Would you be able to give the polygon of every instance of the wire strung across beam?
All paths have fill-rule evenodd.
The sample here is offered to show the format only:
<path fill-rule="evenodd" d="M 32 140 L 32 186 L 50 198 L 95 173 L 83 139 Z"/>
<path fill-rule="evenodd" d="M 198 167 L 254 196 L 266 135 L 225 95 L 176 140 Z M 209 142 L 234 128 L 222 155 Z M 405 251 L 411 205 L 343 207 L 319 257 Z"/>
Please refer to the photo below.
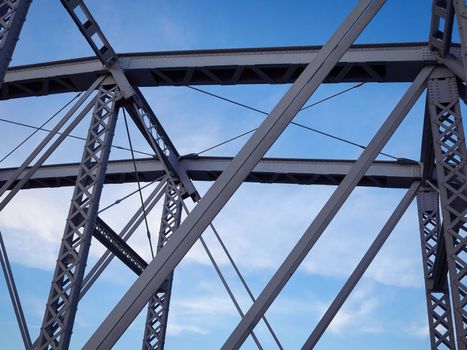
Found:
<path fill-rule="evenodd" d="M 202 237 L 200 237 L 200 241 L 220 279 L 241 317 L 245 316 L 230 287 L 227 282 L 206 243 Z M 254 303 L 255 299 L 252 293 L 238 267 L 227 249 L 216 228 L 211 224 L 210 226 L 228 259 L 249 296 Z M 284 349 L 266 317 L 263 315 L 263 321 L 274 339 L 280 350 Z M 136 194 L 140 190 L 136 190 L 131 193 L 123 197 L 100 211 L 99 213 L 111 207 L 120 203 L 125 199 L 132 195 Z M 259 341 L 254 333 L 252 333 L 252 338 L 260 350 L 264 349 L 259 342 Z M 189 211 L 184 202 L 182 202 L 184 210 L 188 215 Z M 150 183 L 141 188 L 142 189 L 163 178 L 162 176 L 161 178 Z M 89 287 L 88 285 L 84 290 L 85 293 Z M 144 204 L 140 207 L 144 209 Z M 99 269 L 95 267 L 92 269 Z"/>
<path fill-rule="evenodd" d="M 16 146 L 11 150 L 1 159 L 0 158 L 0 163 L 4 161 L 25 143 L 31 138 L 40 130 L 66 108 L 83 93 L 81 92 L 77 94 L 69 101 L 50 117 L 29 135 Z"/>
<path fill-rule="evenodd" d="M 36 126 L 30 124 L 18 122 L 8 119 L 4 118 L 0 118 L 0 122 L 8 123 L 14 125 L 23 127 L 37 130 L 38 131 L 42 131 L 50 133 L 53 130 L 45 128 Z M 86 138 L 79 136 L 71 134 L 65 136 L 68 138 L 77 139 L 77 140 L 86 141 Z M 153 157 L 155 155 L 150 153 L 134 149 L 134 153 L 136 153 L 144 155 Z M 112 145 L 111 147 L 117 149 L 128 151 L 132 151 L 128 148 L 121 146 L 116 145 Z M 55 134 L 59 135 L 62 135 L 62 132 L 58 132 Z"/>
<path fill-rule="evenodd" d="M 291 124 L 336 140 L 364 149 L 367 147 L 365 146 L 351 141 L 306 125 L 292 121 Z M 239 106 L 259 113 L 264 115 L 268 115 L 268 113 L 259 109 L 247 105 L 201 89 L 191 86 L 186 86 L 189 88 L 194 90 L 225 101 Z M 52 119 L 50 119 L 39 127 L 24 123 L 18 122 L 3 118 L 0 118 L 1 122 L 9 123 L 15 125 L 35 129 L 36 131 L 14 148 L 10 153 L 12 153 L 21 146 L 38 131 L 50 132 L 52 130 L 42 127 Z M 224 145 L 254 132 L 257 128 L 254 128 L 205 149 L 196 153 L 196 155 L 200 155 L 214 149 Z M 353 86 L 326 97 L 309 105 L 303 107 L 301 111 L 307 109 L 357 88 L 365 84 L 366 83 L 360 83 Z M 399 158 L 390 154 L 383 152 L 379 154 L 398 161 Z M 133 152 L 145 155 L 154 156 L 150 153 L 133 149 Z M 112 145 L 112 148 L 120 149 L 131 152 L 128 148 L 116 145 Z M 85 140 L 85 138 L 71 134 L 66 137 L 82 140 Z M 10 154 L 7 154 L 0 162 L 7 158 Z M 53 116 L 57 115 L 65 106 Z M 58 132 L 59 136 L 62 133 Z M 67 105 L 72 102 L 70 101 Z"/>
<path fill-rule="evenodd" d="M 212 223 L 209 225 L 212 230 L 216 238 L 219 242 L 222 248 L 228 259 L 235 271 L 239 279 L 247 292 L 253 303 L 256 300 L 251 290 L 245 280 L 239 269 L 228 250 L 220 236 L 217 230 Z M 264 314 L 262 318 L 266 326 L 273 337 L 276 343 L 280 349 L 284 349 L 283 348 L 279 340 Z"/>
<path fill-rule="evenodd" d="M 98 260 L 85 276 L 80 294 L 80 299 L 82 298 L 96 281 L 113 259 L 116 256 L 108 249 Z M 166 183 L 167 181 L 166 176 L 162 176 L 158 185 L 151 192 L 147 197 L 145 201 L 146 212 L 148 213 L 154 209 L 165 191 Z M 140 207 L 134 214 L 118 235 L 126 242 L 136 231 L 140 225 L 143 219 L 142 216 L 142 207 Z"/>
<path fill-rule="evenodd" d="M 210 227 L 232 266 L 239 279 L 253 302 L 255 301 L 253 294 L 247 283 L 229 252 L 225 244 L 221 238 L 217 230 L 211 222 Z M 206 252 L 230 297 L 241 317 L 245 316 L 234 296 L 223 275 L 217 263 L 211 253 L 206 243 L 202 237 L 199 238 Z M 269 322 L 265 316 L 263 316 L 263 321 L 280 349 L 284 349 L 277 336 L 273 330 Z M 141 191 L 138 189 L 119 199 L 110 205 L 99 211 L 99 214 L 113 206 L 120 204 L 124 200 Z M 252 336 L 259 349 L 263 349 L 262 348 L 254 333 Z M 151 182 L 142 187 L 141 190 L 149 186 L 155 182 L 163 178 L 164 176 Z M 188 215 L 189 211 L 184 202 L 182 202 L 184 210 Z M 144 211 L 144 202 L 142 205 Z"/>
<path fill-rule="evenodd" d="M 221 281 L 237 311 L 242 319 L 245 315 L 240 306 L 225 278 L 220 269 L 212 254 L 203 238 L 204 237 L 200 237 L 200 241 L 209 258 Z M 256 345 L 257 345 L 258 349 L 263 350 L 262 346 L 254 331 L 252 330 L 251 335 Z"/>
<path fill-rule="evenodd" d="M 307 130 L 345 143 L 364 149 L 367 147 L 357 143 L 343 138 L 297 122 L 292 121 L 290 124 L 300 127 Z M 199 92 L 219 99 L 256 112 L 267 116 L 270 113 L 259 109 L 219 95 L 188 85 L 187 87 Z M 364 85 L 365 83 L 363 82 L 333 94 L 301 108 L 299 112 L 308 109 L 345 93 Z M 242 137 L 254 132 L 258 129 L 256 127 L 236 136 L 212 146 L 202 150 L 195 155 L 199 155 L 211 150 L 217 148 Z M 400 158 L 384 152 L 380 152 L 380 154 L 389 158 L 396 160 Z"/>
<path fill-rule="evenodd" d="M 133 147 L 127 120 L 125 109 L 123 107 L 123 113 L 126 132 L 128 139 L 132 161 L 137 182 L 138 191 L 143 213 L 144 220 L 147 233 L 148 240 L 152 258 L 154 259 L 154 251 L 151 239 L 151 234 L 148 223 L 147 218 L 141 186 L 139 178 L 139 174 L 137 168 L 133 150 Z"/>
<path fill-rule="evenodd" d="M 116 205 L 120 204 L 122 202 L 137 193 L 138 193 L 139 189 L 137 189 L 118 199 L 114 202 L 110 204 L 103 208 L 104 209 L 99 210 L 98 214 L 100 214 L 105 211 Z M 141 191 L 142 190 L 159 181 L 164 178 L 165 175 L 163 175 L 158 178 L 152 181 L 141 187 Z"/>
<path fill-rule="evenodd" d="M 243 319 L 244 313 L 241 308 L 217 263 L 214 258 L 205 241 L 201 235 L 200 241 L 220 279 L 231 299 L 238 312 Z M 248 294 L 250 298 L 253 302 L 256 301 L 254 297 L 244 278 L 226 247 L 217 230 L 212 223 L 209 225 L 218 241 L 241 282 Z M 265 315 L 264 314 L 262 318 L 267 328 L 271 334 L 275 342 L 280 350 L 283 350 L 283 347 L 277 336 L 271 326 Z M 262 348 L 254 332 L 252 330 L 251 335 L 258 348 L 262 350 Z M 182 202 L 183 207 L 186 214 L 189 214 L 189 210 L 183 201 Z"/>
<path fill-rule="evenodd" d="M 3 196 L 13 183 L 25 170 L 35 160 L 34 164 L 25 172 L 23 176 L 2 200 L 0 204 L 1 211 L 36 171 L 50 156 L 55 150 L 71 132 L 83 119 L 91 109 L 96 101 L 96 97 L 91 99 L 84 107 L 83 104 L 90 96 L 94 90 L 101 82 L 103 78 L 99 77 L 80 98 L 57 124 L 37 146 L 15 171 L 13 175 L 5 182 L 0 190 L 0 197 Z M 82 107 L 78 115 L 70 121 L 74 113 L 78 111 Z M 57 138 L 57 133 L 66 125 L 67 125 L 61 134 Z"/>

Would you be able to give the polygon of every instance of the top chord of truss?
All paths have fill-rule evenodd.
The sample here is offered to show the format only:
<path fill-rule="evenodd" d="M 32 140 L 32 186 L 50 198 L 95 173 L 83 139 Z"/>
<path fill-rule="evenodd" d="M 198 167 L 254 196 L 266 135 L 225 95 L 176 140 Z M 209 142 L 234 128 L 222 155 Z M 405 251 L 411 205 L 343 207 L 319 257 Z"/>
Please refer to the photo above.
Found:
<path fill-rule="evenodd" d="M 134 53 L 118 55 L 121 66 L 131 84 L 142 87 L 155 86 L 254 84 L 275 84 L 292 83 L 301 73 L 306 66 L 320 50 L 321 46 L 300 46 L 292 47 L 235 49 Z M 436 63 L 438 57 L 429 47 L 429 43 L 394 43 L 392 44 L 376 44 L 354 45 L 347 51 L 337 65 L 333 68 L 324 81 L 326 83 L 351 82 L 411 82 L 425 65 Z M 4 84 L 0 94 L 0 99 L 5 99 L 53 94 L 74 91 L 82 91 L 88 88 L 99 74 L 103 74 L 107 71 L 103 64 L 95 57 L 68 60 L 13 67 L 7 71 Z M 460 46 L 454 45 L 449 52 L 456 57 L 460 55 Z"/>

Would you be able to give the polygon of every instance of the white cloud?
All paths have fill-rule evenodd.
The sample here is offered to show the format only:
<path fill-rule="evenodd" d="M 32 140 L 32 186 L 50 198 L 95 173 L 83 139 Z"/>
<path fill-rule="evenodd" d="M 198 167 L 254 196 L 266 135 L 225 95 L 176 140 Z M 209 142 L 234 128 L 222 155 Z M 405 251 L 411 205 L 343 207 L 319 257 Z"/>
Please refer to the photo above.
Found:
<path fill-rule="evenodd" d="M 260 271 L 272 271 L 279 265 L 308 226 L 330 194 L 331 189 L 318 186 L 304 187 L 257 185 L 245 184 L 215 219 L 215 225 L 233 257 L 245 273 Z M 314 274 L 339 278 L 348 276 L 363 254 L 398 201 L 399 195 L 384 197 L 367 189 L 361 189 L 353 195 L 307 257 L 302 267 L 304 271 Z M 21 192 L 0 215 L 0 223 L 6 237 L 13 260 L 25 265 L 53 270 L 65 221 L 71 189 L 48 192 L 33 190 Z M 404 218 L 364 276 L 384 284 L 406 287 L 417 287 L 421 285 L 418 234 L 415 218 Z M 114 207 L 103 216 L 118 233 L 139 205 L 139 198 L 133 196 L 124 203 Z M 146 259 L 150 260 L 147 238 L 143 224 L 128 242 Z M 203 236 L 216 259 L 222 266 L 229 263 L 209 228 Z M 111 203 L 134 188 L 130 185 L 123 187 L 111 186 L 105 189 L 103 203 Z M 206 265 L 210 263 L 201 245 L 197 243 L 189 252 L 184 261 Z M 161 208 L 160 202 L 149 216 L 154 245 L 157 239 Z M 91 259 L 100 256 L 105 249 L 99 244 L 93 244 L 91 251 Z M 371 219 L 366 215 L 372 212 Z"/>
<path fill-rule="evenodd" d="M 375 287 L 374 283 L 363 283 L 355 289 L 333 319 L 328 328 L 329 331 L 336 335 L 346 335 L 360 333 L 380 333 L 384 331 L 382 320 L 378 315 L 378 311 L 382 304 L 380 299 L 375 292 Z M 324 299 L 314 294 L 310 294 L 299 299 L 287 297 L 282 299 L 282 306 L 273 306 L 271 315 L 278 314 L 283 318 L 295 316 L 298 312 L 308 316 L 313 315 L 314 320 L 318 322 L 330 305 L 333 299 Z"/>
<path fill-rule="evenodd" d="M 48 270 L 54 269 L 70 203 L 72 188 L 62 188 L 64 189 L 34 190 L 20 191 L 0 214 L 0 228 L 5 238 L 8 253 L 11 260 L 26 266 Z M 108 210 L 102 216 L 118 234 L 140 205 L 138 196 L 134 196 L 127 199 L 123 203 Z M 147 260 L 151 260 L 145 228 L 143 223 L 130 239 L 132 247 Z M 103 196 L 101 207 L 122 197 L 135 189 L 136 185 L 132 184 L 118 187 L 114 186 L 104 187 Z M 158 227 L 160 219 L 161 203 L 159 203 L 148 216 L 151 223 L 153 237 L 153 243 L 157 242 Z M 89 261 L 94 261 L 104 253 L 106 249 L 98 241 L 94 240 L 91 246 Z M 144 193 L 145 197 L 155 185 L 147 189 Z M 115 277 L 118 284 L 118 276 Z"/>
<path fill-rule="evenodd" d="M 349 302 L 338 312 L 329 327 L 330 332 L 339 333 L 339 334 L 351 332 L 354 330 L 366 333 L 380 333 L 384 330 L 378 323 L 378 318 L 376 314 L 376 310 L 380 304 L 378 298 L 374 296 L 373 287 L 367 287 L 357 289 L 356 292 L 351 295 Z"/>
<path fill-rule="evenodd" d="M 429 328 L 426 322 L 411 322 L 406 329 L 405 332 L 407 335 L 418 338 L 425 339 L 429 337 Z"/>
<path fill-rule="evenodd" d="M 172 319 L 170 323 L 168 324 L 167 329 L 167 334 L 171 336 L 177 336 L 181 335 L 185 333 L 193 333 L 200 334 L 204 335 L 210 333 L 204 328 L 198 327 L 191 324 L 185 322 L 181 323 L 179 323 L 177 319 Z"/>
<path fill-rule="evenodd" d="M 304 264 L 304 269 L 311 273 L 339 278 L 347 277 L 356 266 L 396 206 L 401 196 L 392 194 L 385 196 L 371 190 L 361 189 L 351 197 L 336 218 L 310 253 Z M 421 263 L 416 213 L 409 209 L 410 215 L 402 219 L 376 257 L 365 274 L 366 277 L 384 284 L 406 287 L 418 287 L 422 285 Z"/>
<path fill-rule="evenodd" d="M 173 298 L 171 305 L 171 309 L 169 324 L 167 330 L 170 335 L 178 336 L 188 332 L 200 334 L 204 335 L 209 333 L 222 326 L 222 320 L 235 314 L 236 312 L 230 300 L 226 297 L 204 291 L 201 296 Z M 199 324 L 204 326 L 202 327 L 194 326 Z"/>
<path fill-rule="evenodd" d="M 66 190 L 50 191 L 47 193 L 43 191 L 31 190 L 26 191 L 21 191 L 0 214 L 0 227 L 5 238 L 7 249 L 11 260 L 30 267 L 46 269 L 53 269 L 57 258 L 59 244 L 63 231 L 66 217 L 67 207 L 67 197 L 70 198 L 70 191 Z"/>
<path fill-rule="evenodd" d="M 368 334 L 397 334 L 426 340 L 428 333 L 426 324 L 423 320 L 424 315 L 404 315 L 404 321 L 393 318 L 393 314 L 386 312 L 393 301 L 394 295 L 382 292 L 385 287 L 373 281 L 366 280 L 358 284 L 333 319 L 325 333 L 340 337 L 358 336 Z M 338 291 L 330 293 L 332 298 L 309 292 L 305 295 L 297 296 L 283 296 L 274 304 L 268 312 L 268 316 L 275 324 L 274 319 L 287 320 L 293 324 L 297 322 L 304 322 L 310 326 L 301 332 L 297 336 L 306 338 L 324 314 L 331 304 Z M 395 304 L 395 308 L 400 311 L 404 309 L 403 305 Z"/>
<path fill-rule="evenodd" d="M 244 185 L 216 218 L 215 225 L 235 260 L 246 273 L 264 270 L 272 271 L 279 265 L 309 225 L 331 192 L 330 188 L 316 187 L 266 186 Z M 402 193 L 390 193 L 386 197 L 381 194 L 381 190 L 359 189 L 352 196 L 309 254 L 302 267 L 308 273 L 345 279 L 353 270 L 399 201 Z M 384 284 L 402 287 L 420 287 L 423 282 L 421 271 L 420 252 L 416 214 L 411 207 L 410 214 L 403 218 L 369 268 L 365 277 Z M 217 261 L 223 264 L 229 263 L 209 229 L 204 236 Z M 186 258 L 196 263 L 209 264 L 201 245 L 195 245 Z"/>

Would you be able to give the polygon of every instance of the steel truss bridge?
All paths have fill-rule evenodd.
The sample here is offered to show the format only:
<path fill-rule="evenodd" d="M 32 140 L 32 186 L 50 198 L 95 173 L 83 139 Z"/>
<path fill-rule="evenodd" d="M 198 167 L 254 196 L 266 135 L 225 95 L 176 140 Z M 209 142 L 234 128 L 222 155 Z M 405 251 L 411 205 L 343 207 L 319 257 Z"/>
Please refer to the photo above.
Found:
<path fill-rule="evenodd" d="M 245 313 L 235 304 L 242 318 L 221 349 L 238 349 L 249 335 L 262 348 L 253 330 L 263 319 L 280 349 L 281 344 L 266 318 L 265 313 L 357 185 L 405 189 L 407 192 L 304 344 L 303 349 L 313 348 L 362 276 L 411 202 L 416 199 L 424 270 L 428 322 L 432 349 L 467 349 L 467 267 L 466 263 L 467 153 L 460 103 L 466 100 L 467 52 L 467 5 L 462 0 L 433 0 L 430 32 L 426 43 L 403 43 L 372 45 L 352 45 L 355 40 L 384 4 L 385 0 L 361 0 L 323 46 L 117 54 L 84 3 L 79 0 L 60 0 L 94 53 L 95 57 L 13 67 L 8 66 L 32 0 L 0 0 L 0 98 L 4 100 L 69 92 L 83 92 L 64 116 L 18 168 L 0 168 L 0 211 L 21 189 L 75 186 L 39 336 L 32 340 L 23 313 L 4 245 L 0 239 L 0 257 L 18 322 L 26 349 L 68 349 L 79 301 L 115 256 L 139 276 L 86 343 L 84 349 L 111 349 L 142 309 L 147 309 L 142 349 L 164 349 L 174 269 L 197 240 L 204 242 L 201 235 L 243 182 L 335 185 L 336 189 L 259 295 L 250 294 L 253 304 Z M 163 86 L 247 84 L 285 84 L 292 85 L 234 158 L 180 156 L 140 89 L 149 86 Z M 409 82 L 410 86 L 356 161 L 297 159 L 268 159 L 262 157 L 321 84 L 342 82 Z M 104 183 L 159 182 L 155 189 L 119 234 L 98 216 L 100 196 Z M 420 162 L 375 160 L 411 108 L 427 90 Z M 122 109 L 127 112 L 153 151 L 146 159 L 108 161 L 118 114 Z M 127 240 L 159 200 L 164 203 L 155 258 L 148 263 L 130 247 Z M 43 165 L 46 160 L 88 113 L 91 119 L 80 163 Z M 93 267 L 85 271 L 90 245 L 95 238 L 108 249 Z M 212 185 L 202 199 L 192 181 L 212 181 Z M 194 209 L 181 221 L 186 201 L 195 201 Z M 455 16 L 461 43 L 451 43 Z M 226 290 L 232 295 L 227 283 L 223 280 Z"/>

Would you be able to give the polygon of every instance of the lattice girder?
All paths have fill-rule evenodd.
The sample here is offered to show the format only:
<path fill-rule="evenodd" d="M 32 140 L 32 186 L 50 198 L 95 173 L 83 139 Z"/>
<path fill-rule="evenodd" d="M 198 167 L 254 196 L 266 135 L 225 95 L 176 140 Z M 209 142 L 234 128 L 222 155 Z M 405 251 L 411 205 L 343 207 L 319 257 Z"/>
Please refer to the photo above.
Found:
<path fill-rule="evenodd" d="M 467 215 L 467 153 L 456 79 L 451 72 L 441 68 L 435 71 L 428 84 L 429 106 L 435 156 L 437 178 L 444 224 L 443 223 L 446 246 L 451 292 L 454 309 L 454 317 L 456 329 L 457 346 L 460 350 L 467 348 L 467 265 L 466 260 L 467 256 L 466 239 L 467 227 L 466 223 Z"/>
<path fill-rule="evenodd" d="M 39 338 L 35 345 L 37 349 L 67 349 L 69 345 L 81 286 L 92 236 L 95 225 L 100 196 L 116 123 L 117 115 L 116 103 L 120 97 L 120 92 L 116 86 L 107 87 L 101 86 L 95 99 L 95 104 L 72 199 L 58 258 Z"/>
<path fill-rule="evenodd" d="M 433 269 L 437 258 L 438 244 L 441 232 L 441 220 L 439 210 L 439 196 L 437 192 L 432 189 L 420 191 L 417 196 L 417 201 L 423 265 L 425 280 L 425 287 L 431 348 L 432 350 L 449 349 L 455 349 L 449 288 L 446 283 L 442 291 L 433 290 Z"/>
<path fill-rule="evenodd" d="M 164 349 L 165 341 L 165 337 L 167 325 L 173 276 L 172 272 L 162 286 L 152 297 L 149 301 L 144 333 L 142 350 L 160 350 Z M 180 185 L 175 184 L 169 179 L 166 189 L 158 241 L 157 251 L 161 250 L 171 237 L 180 224 L 182 208 L 182 198 Z"/>
<path fill-rule="evenodd" d="M 27 14 L 30 5 L 32 0 L 0 0 L 0 86 L 2 85 L 5 74 L 9 64 L 21 30 Z"/>

